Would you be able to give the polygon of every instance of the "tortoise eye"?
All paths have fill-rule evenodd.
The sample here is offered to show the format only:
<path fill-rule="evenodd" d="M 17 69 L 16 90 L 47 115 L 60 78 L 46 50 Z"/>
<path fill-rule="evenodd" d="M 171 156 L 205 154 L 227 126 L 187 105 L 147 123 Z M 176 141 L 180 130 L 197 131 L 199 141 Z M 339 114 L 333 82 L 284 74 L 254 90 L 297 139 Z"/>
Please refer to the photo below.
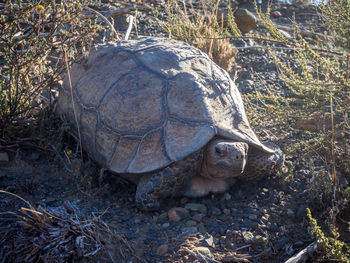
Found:
<path fill-rule="evenodd" d="M 216 153 L 221 154 L 222 154 L 222 152 L 220 148 L 219 147 L 215 147 L 215 149 Z"/>

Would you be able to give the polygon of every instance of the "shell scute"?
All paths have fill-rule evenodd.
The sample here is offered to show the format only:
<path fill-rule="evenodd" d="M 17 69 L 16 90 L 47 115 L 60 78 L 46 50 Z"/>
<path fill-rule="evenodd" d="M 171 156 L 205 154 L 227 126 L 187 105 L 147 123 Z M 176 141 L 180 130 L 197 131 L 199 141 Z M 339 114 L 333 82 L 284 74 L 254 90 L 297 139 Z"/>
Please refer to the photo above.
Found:
<path fill-rule="evenodd" d="M 95 142 L 96 157 L 95 157 L 98 161 L 99 163 L 103 163 L 107 164 L 111 159 L 113 156 L 115 149 L 116 146 L 120 139 L 120 136 L 114 133 L 102 125 L 97 125 L 96 129 Z"/>
<path fill-rule="evenodd" d="M 75 85 L 75 90 L 79 99 L 80 103 L 87 107 L 98 107 L 102 99 L 113 84 L 126 74 L 127 74 L 138 67 L 134 60 L 130 59 L 129 54 L 122 51 L 118 51 L 113 47 L 103 49 L 103 54 L 99 54 L 99 48 L 95 52 L 99 55 L 92 55 L 93 57 L 90 61 L 90 58 L 86 69 L 82 69 L 78 72 L 81 76 Z"/>
<path fill-rule="evenodd" d="M 143 135 L 150 130 L 160 127 L 164 121 L 164 111 L 163 106 L 164 102 L 163 95 L 163 80 L 154 74 L 138 68 L 132 72 L 120 78 L 118 82 L 111 86 L 111 87 L 102 101 L 99 111 L 102 122 L 107 126 L 123 135 Z"/>
<path fill-rule="evenodd" d="M 127 173 L 142 173 L 147 172 L 150 170 L 155 170 L 159 168 L 159 167 L 163 167 L 167 165 L 170 161 L 166 154 L 164 150 L 162 134 L 162 128 L 157 130 L 149 133 L 145 135 L 141 142 L 139 147 L 137 153 L 127 169 Z"/>
<path fill-rule="evenodd" d="M 200 83 L 196 81 L 196 79 L 192 74 L 184 73 L 179 73 L 173 80 L 169 81 L 167 87 L 168 91 L 167 96 L 167 104 L 168 108 L 169 116 L 173 116 L 184 120 L 198 122 L 204 122 L 209 123 L 211 122 L 206 105 L 205 101 L 206 93 L 208 92 L 205 86 Z"/>
<path fill-rule="evenodd" d="M 115 151 L 113 156 L 111 160 L 107 163 L 107 167 L 112 171 L 114 171 L 118 173 L 124 173 L 135 156 L 139 145 L 141 141 L 141 137 L 125 136 L 120 138 L 119 142 L 117 143 Z"/>
<path fill-rule="evenodd" d="M 179 121 L 174 120 L 170 120 L 167 124 L 165 130 L 165 141 L 166 151 L 172 161 L 176 161 L 181 159 L 186 156 L 194 152 L 193 148 L 194 149 L 199 149 L 202 147 L 208 142 L 208 138 L 213 138 L 216 132 L 215 128 L 207 124 L 184 123 Z"/>

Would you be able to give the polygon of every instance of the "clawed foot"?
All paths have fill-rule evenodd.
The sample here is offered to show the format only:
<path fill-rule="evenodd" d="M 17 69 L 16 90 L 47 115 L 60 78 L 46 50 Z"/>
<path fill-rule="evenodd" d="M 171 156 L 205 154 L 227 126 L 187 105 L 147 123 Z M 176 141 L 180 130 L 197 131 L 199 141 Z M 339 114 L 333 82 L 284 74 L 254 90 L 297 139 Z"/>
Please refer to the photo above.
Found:
<path fill-rule="evenodd" d="M 149 195 L 145 194 L 136 194 L 136 204 L 138 209 L 145 211 L 156 211 L 160 209 L 160 203 L 158 200 L 152 199 Z"/>

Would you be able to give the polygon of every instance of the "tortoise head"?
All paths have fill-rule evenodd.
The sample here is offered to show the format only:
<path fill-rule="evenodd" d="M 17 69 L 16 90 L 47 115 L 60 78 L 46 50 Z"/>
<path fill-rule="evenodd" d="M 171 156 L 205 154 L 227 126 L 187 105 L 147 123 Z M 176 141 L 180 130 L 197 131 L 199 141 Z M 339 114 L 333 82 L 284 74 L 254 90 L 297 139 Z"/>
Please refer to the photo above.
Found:
<path fill-rule="evenodd" d="M 214 139 L 207 145 L 204 157 L 201 174 L 202 176 L 214 179 L 217 178 L 228 178 L 240 176 L 243 172 L 247 161 L 248 153 L 248 144 L 243 142 L 235 142 L 231 140 L 218 139 Z"/>

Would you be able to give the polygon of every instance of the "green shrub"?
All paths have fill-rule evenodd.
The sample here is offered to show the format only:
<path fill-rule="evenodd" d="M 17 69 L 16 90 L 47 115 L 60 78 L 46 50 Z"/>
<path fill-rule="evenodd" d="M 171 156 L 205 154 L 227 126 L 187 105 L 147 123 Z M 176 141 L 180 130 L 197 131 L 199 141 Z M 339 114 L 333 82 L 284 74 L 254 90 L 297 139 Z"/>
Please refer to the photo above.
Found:
<path fill-rule="evenodd" d="M 274 94 L 264 95 L 260 94 L 260 98 L 267 106 L 265 110 L 268 114 L 273 114 L 287 126 L 293 124 L 307 135 L 308 139 L 301 142 L 299 150 L 303 148 L 307 153 L 313 152 L 324 160 L 333 178 L 334 184 L 336 180 L 336 170 L 344 174 L 349 173 L 350 153 L 349 135 L 350 129 L 348 118 L 350 110 L 350 96 L 349 91 L 350 87 L 349 70 L 349 49 L 342 45 L 346 37 L 346 43 L 350 43 L 350 35 L 341 25 L 345 23 L 340 17 L 346 17 L 350 10 L 350 0 L 340 0 L 336 5 L 330 4 L 321 6 L 329 32 L 337 32 L 333 37 L 324 35 L 323 39 L 317 34 L 312 44 L 303 37 L 296 24 L 295 39 L 286 39 L 273 24 L 269 17 L 269 9 L 266 15 L 258 10 L 258 15 L 273 37 L 287 47 L 294 50 L 294 56 L 291 61 L 283 62 L 271 48 L 269 52 L 274 59 L 279 72 L 279 77 L 287 84 L 288 92 L 288 97 L 278 97 Z M 338 16 L 333 17 L 334 12 L 338 12 Z M 294 150 L 295 144 L 289 149 Z M 271 105 L 270 100 L 276 104 Z M 339 8 L 340 4 L 344 9 Z"/>
<path fill-rule="evenodd" d="M 313 175 L 311 182 L 311 194 L 315 210 L 324 210 L 337 205 L 344 198 L 348 197 L 348 187 L 345 191 L 339 184 L 339 175 L 345 176 L 349 174 L 350 152 L 350 124 L 348 119 L 350 111 L 350 80 L 349 76 L 350 44 L 350 0 L 340 0 L 338 1 L 329 1 L 319 6 L 326 30 L 324 35 L 314 33 L 312 39 L 304 37 L 297 24 L 295 24 L 295 38 L 287 39 L 272 22 L 269 16 L 269 8 L 265 14 L 258 10 L 257 11 L 259 17 L 275 41 L 293 51 L 293 55 L 289 61 L 282 60 L 272 47 L 268 49 L 276 64 L 281 79 L 285 82 L 287 89 L 287 96 L 278 96 L 272 93 L 249 95 L 250 100 L 258 100 L 263 105 L 256 113 L 258 119 L 263 122 L 273 116 L 290 132 L 297 132 L 302 139 L 296 144 L 290 144 L 287 150 L 291 153 L 296 151 L 302 154 L 304 160 L 310 160 L 310 169 Z M 340 235 L 337 231 L 334 223 L 329 225 L 330 229 L 324 232 L 308 210 L 308 216 L 311 223 L 312 230 L 317 240 L 325 250 L 327 257 L 343 262 L 350 262 L 349 246 L 339 239 Z M 326 169 L 317 172 L 312 168 L 314 159 L 322 159 Z M 334 214 L 330 216 L 334 218 L 338 215 Z M 330 232 L 332 237 L 324 233 Z"/>
<path fill-rule="evenodd" d="M 320 226 L 318 226 L 316 219 L 313 218 L 309 209 L 307 209 L 307 211 L 308 217 L 311 223 L 311 230 L 312 232 L 315 236 L 317 240 L 325 250 L 327 254 L 327 256 L 336 259 L 338 262 L 343 263 L 349 263 L 350 261 L 350 248 L 347 244 L 340 240 L 339 239 L 339 233 L 335 230 L 337 229 L 332 229 L 332 233 L 333 237 L 327 237 L 323 231 L 322 230 Z"/>

